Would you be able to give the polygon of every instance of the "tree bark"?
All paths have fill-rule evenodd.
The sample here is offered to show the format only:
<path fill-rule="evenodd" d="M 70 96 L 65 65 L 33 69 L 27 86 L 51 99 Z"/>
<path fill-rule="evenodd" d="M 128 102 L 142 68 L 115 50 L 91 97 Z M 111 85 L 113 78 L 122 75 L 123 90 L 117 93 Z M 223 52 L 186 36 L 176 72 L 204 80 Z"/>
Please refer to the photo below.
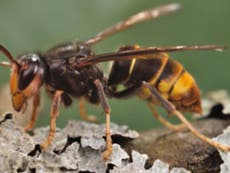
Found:
<path fill-rule="evenodd" d="M 57 130 L 55 140 L 52 145 L 48 150 L 41 153 L 31 153 L 35 145 L 43 141 L 46 137 L 49 128 L 38 128 L 34 130 L 34 135 L 30 136 L 11 120 L 7 120 L 1 123 L 0 128 L 0 164 L 1 162 L 0 172 L 32 172 L 36 171 L 51 172 L 77 172 L 81 171 L 96 172 L 111 172 L 113 173 L 135 171 L 133 172 L 154 172 L 154 170 L 165 170 L 173 172 L 175 167 L 182 167 L 195 173 L 216 173 L 220 172 L 220 166 L 222 160 L 217 150 L 195 137 L 187 130 L 179 132 L 172 132 L 165 128 L 153 129 L 143 132 L 138 133 L 132 130 L 129 130 L 127 126 L 119 126 L 115 124 L 111 125 L 113 144 L 113 152 L 109 161 L 102 161 L 102 155 L 105 146 L 104 131 L 104 124 L 98 125 L 89 123 L 72 121 L 68 123 L 66 127 L 61 130 Z M 229 117 L 221 112 L 222 108 L 220 105 L 212 109 L 208 118 L 193 122 L 193 125 L 202 133 L 210 137 L 214 137 L 220 134 L 230 123 Z M 183 169 L 180 169 L 181 172 L 189 172 Z M 159 165 L 159 160 L 163 161 Z"/>
<path fill-rule="evenodd" d="M 220 164 L 223 162 L 217 150 L 209 145 L 205 143 L 190 133 L 190 131 L 176 132 L 172 132 L 164 128 L 154 129 L 140 133 L 140 137 L 129 142 L 124 145 L 125 150 L 129 153 L 133 150 L 143 153 L 147 154 L 149 157 L 146 164 L 146 168 L 151 167 L 155 160 L 159 159 L 164 162 L 168 163 L 172 167 L 182 167 L 195 173 L 220 173 Z M 210 137 L 214 137 L 218 135 L 229 125 L 230 121 L 226 121 L 218 119 L 207 119 L 192 123 L 201 133 L 206 135 Z"/>

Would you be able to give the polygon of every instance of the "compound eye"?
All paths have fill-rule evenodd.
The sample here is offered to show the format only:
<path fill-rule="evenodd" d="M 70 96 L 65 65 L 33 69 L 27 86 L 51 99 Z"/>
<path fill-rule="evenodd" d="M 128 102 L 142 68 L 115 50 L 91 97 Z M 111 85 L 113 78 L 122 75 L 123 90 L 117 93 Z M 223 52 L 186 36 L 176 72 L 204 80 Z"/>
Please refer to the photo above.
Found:
<path fill-rule="evenodd" d="M 32 81 L 36 75 L 38 71 L 39 66 L 39 62 L 37 61 L 31 60 L 25 63 L 22 63 L 22 66 L 19 72 L 18 85 L 19 90 L 24 90 Z"/>

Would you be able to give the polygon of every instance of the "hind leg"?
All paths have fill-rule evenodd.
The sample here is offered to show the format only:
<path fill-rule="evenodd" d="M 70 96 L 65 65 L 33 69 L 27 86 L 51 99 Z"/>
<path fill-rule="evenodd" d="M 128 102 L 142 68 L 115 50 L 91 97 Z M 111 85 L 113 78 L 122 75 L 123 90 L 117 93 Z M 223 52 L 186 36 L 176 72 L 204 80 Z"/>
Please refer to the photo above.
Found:
<path fill-rule="evenodd" d="M 173 131 L 178 131 L 182 130 L 186 128 L 186 126 L 182 124 L 176 125 L 172 124 L 161 116 L 155 109 L 153 105 L 154 104 L 148 103 L 147 104 L 151 111 L 154 117 L 159 121 L 165 126 L 168 128 Z M 142 87 L 140 86 L 135 86 L 133 87 L 127 88 L 121 91 L 117 91 L 109 90 L 110 95 L 111 95 L 116 98 L 125 98 L 129 97 L 136 94 L 134 93 L 140 88 Z"/>
<path fill-rule="evenodd" d="M 173 131 L 180 131 L 185 129 L 187 127 L 183 124 L 175 125 L 171 123 L 162 117 L 156 110 L 153 105 L 154 104 L 148 103 L 148 107 L 149 107 L 154 117 L 164 125 L 164 126 Z"/>
<path fill-rule="evenodd" d="M 149 84 L 143 81 L 142 86 L 148 88 L 152 94 L 170 114 L 173 114 L 177 116 L 186 127 L 190 130 L 193 135 L 199 138 L 210 145 L 225 152 L 230 151 L 230 146 L 225 145 L 215 141 L 208 137 L 202 134 L 198 131 L 196 129 L 185 117 L 182 113 L 178 111 L 172 103 L 162 97 L 155 88 L 154 88 Z"/>

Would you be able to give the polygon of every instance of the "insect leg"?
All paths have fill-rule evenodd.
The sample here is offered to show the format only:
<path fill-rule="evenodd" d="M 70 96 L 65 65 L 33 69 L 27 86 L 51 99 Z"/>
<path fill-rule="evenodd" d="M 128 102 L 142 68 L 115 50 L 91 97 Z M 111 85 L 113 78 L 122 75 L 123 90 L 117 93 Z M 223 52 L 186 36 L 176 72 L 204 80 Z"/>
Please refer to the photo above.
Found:
<path fill-rule="evenodd" d="M 154 104 L 148 103 L 148 106 L 150 109 L 155 118 L 163 124 L 164 126 L 173 131 L 180 131 L 184 129 L 185 129 L 186 126 L 183 124 L 176 125 L 172 124 L 161 116 L 155 109 L 153 105 Z"/>
<path fill-rule="evenodd" d="M 81 118 L 86 121 L 91 122 L 97 123 L 98 121 L 96 117 L 95 116 L 91 116 L 87 114 L 87 112 L 85 108 L 85 100 L 82 98 L 80 98 L 78 103 L 79 111 Z"/>
<path fill-rule="evenodd" d="M 25 126 L 24 130 L 27 131 L 31 130 L 34 126 L 37 119 L 38 113 L 38 109 L 40 105 L 40 93 L 36 94 L 33 98 L 33 104 L 32 115 L 29 123 Z"/>
<path fill-rule="evenodd" d="M 161 16 L 168 15 L 180 9 L 180 5 L 176 3 L 171 3 L 173 4 L 169 4 L 156 7 L 152 9 L 140 12 L 132 16 L 127 19 L 120 22 L 106 29 L 99 33 L 95 36 L 86 41 L 85 43 L 89 45 L 93 44 L 104 39 L 109 36 L 114 34 L 120 31 L 130 27 L 138 23 L 149 20 L 154 19 L 156 19 Z"/>
<path fill-rule="evenodd" d="M 184 124 L 176 125 L 172 124 L 165 119 L 157 112 L 153 106 L 153 104 L 149 103 L 147 103 L 147 104 L 155 118 L 159 121 L 165 126 L 171 130 L 174 131 L 179 131 L 184 129 L 185 127 L 185 125 Z M 121 98 L 127 97 L 133 95 L 136 91 L 137 90 L 142 86 L 140 86 L 136 87 L 136 86 L 132 87 L 131 87 L 121 91 L 113 91 L 109 90 L 109 93 L 112 97 Z"/>
<path fill-rule="evenodd" d="M 106 149 L 104 153 L 103 154 L 103 159 L 107 161 L 110 156 L 112 152 L 112 142 L 110 128 L 110 114 L 111 110 L 107 100 L 106 97 L 103 87 L 100 81 L 99 80 L 95 80 L 94 83 L 96 85 L 98 92 L 101 104 L 103 109 L 106 116 L 106 130 L 105 135 L 106 133 Z"/>
<path fill-rule="evenodd" d="M 51 109 L 50 114 L 50 119 L 51 117 L 50 124 L 50 128 L 47 138 L 41 145 L 42 148 L 45 149 L 51 144 L 53 140 L 55 135 L 56 125 L 56 119 L 59 114 L 60 105 L 61 101 L 61 94 L 64 92 L 60 90 L 57 90 L 54 95 Z"/>
<path fill-rule="evenodd" d="M 191 123 L 187 120 L 183 114 L 177 110 L 176 109 L 174 105 L 162 97 L 155 88 L 150 85 L 146 82 L 143 82 L 142 85 L 150 90 L 153 95 L 161 104 L 170 114 L 173 114 L 177 116 L 182 122 L 191 132 L 194 135 L 210 145 L 216 148 L 216 149 L 220 149 L 220 150 L 225 152 L 230 151 L 230 146 L 225 145 L 215 141 L 208 137 L 202 134 L 193 127 Z"/>

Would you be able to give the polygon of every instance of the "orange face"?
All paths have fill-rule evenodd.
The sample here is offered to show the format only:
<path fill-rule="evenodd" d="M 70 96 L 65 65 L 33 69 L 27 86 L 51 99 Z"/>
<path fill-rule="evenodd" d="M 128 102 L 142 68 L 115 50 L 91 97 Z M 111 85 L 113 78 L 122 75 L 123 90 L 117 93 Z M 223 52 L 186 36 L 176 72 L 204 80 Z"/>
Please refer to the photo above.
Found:
<path fill-rule="evenodd" d="M 18 111 L 22 110 L 22 108 L 25 108 L 28 99 L 37 93 L 42 85 L 41 70 L 39 72 L 38 65 L 39 64 L 35 64 L 35 61 L 31 63 L 29 62 L 31 61 L 26 61 L 22 63 L 20 63 L 20 68 L 17 64 L 13 64 L 10 79 L 10 87 L 12 98 L 12 103 L 15 110 Z"/>

